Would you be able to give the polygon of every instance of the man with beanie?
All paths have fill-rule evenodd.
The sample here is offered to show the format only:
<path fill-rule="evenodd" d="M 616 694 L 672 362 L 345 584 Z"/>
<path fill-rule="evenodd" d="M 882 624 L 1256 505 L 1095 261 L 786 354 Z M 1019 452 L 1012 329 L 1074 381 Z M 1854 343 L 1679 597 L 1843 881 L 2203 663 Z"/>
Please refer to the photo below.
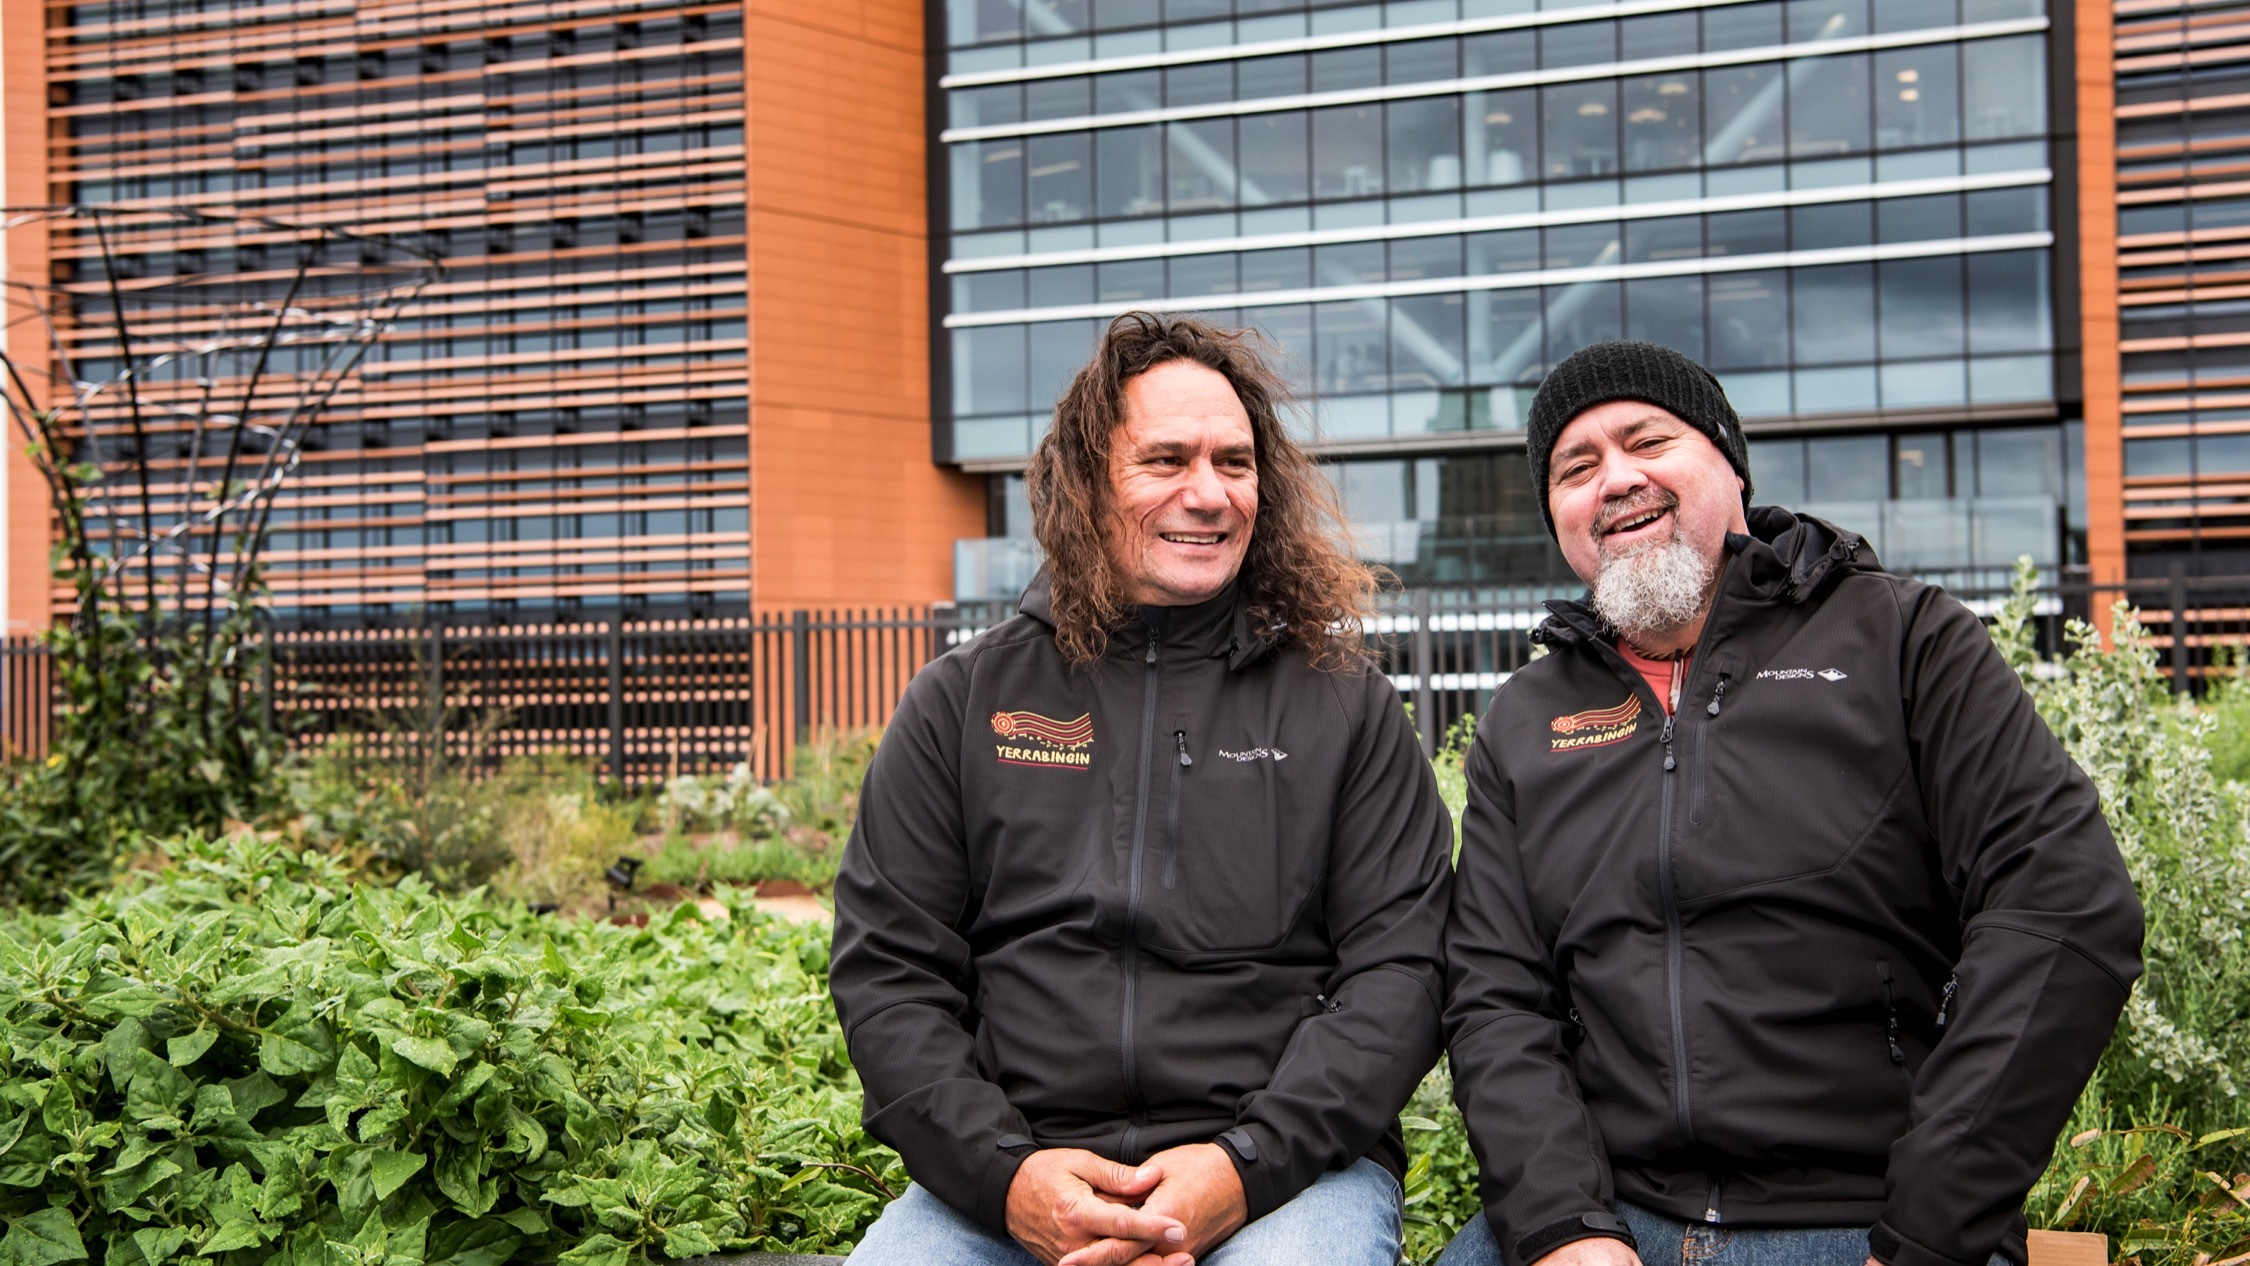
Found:
<path fill-rule="evenodd" d="M 2090 783 L 2050 733 L 1975 615 L 1938 589 L 1883 571 L 1860 537 L 1819 520 L 1749 503 L 1751 474 L 1741 425 L 1715 378 L 1681 354 L 1643 342 L 1588 347 L 1555 367 L 1533 401 L 1526 444 L 1550 530 L 1589 596 L 1555 604 L 1534 637 L 1552 652 L 1510 677 L 1481 725 L 1468 760 L 1468 804 L 1450 923 L 1447 1031 L 1457 1098 L 1482 1167 L 1483 1214 L 1448 1247 L 1443 1265 L 1977 1266 L 2026 1260 L 2023 1203 L 2112 1029 L 2140 967 L 2141 910 Z"/>

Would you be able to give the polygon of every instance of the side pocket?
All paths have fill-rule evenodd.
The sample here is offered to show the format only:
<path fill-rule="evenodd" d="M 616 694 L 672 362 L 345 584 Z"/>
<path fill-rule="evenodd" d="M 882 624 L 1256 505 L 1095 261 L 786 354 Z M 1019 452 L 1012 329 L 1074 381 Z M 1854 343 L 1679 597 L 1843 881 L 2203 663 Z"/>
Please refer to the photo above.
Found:
<path fill-rule="evenodd" d="M 1906 1057 L 1900 1041 L 1901 1024 L 1890 965 L 1886 959 L 1877 959 L 1876 970 L 1880 981 L 1884 1010 L 1884 1032 L 1889 1060 L 1911 1084 L 1912 1076 L 1906 1065 Z"/>

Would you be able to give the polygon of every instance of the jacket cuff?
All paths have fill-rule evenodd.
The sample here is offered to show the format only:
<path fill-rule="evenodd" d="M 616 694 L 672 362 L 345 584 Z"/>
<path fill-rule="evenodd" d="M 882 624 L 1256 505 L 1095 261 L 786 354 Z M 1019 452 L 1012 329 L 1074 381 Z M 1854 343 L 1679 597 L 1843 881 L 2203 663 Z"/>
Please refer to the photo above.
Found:
<path fill-rule="evenodd" d="M 1638 1251 L 1638 1246 L 1627 1224 L 1614 1212 L 1604 1209 L 1554 1220 L 1523 1235 L 1516 1242 L 1508 1260 L 1521 1266 L 1527 1266 L 1566 1244 L 1590 1238 L 1610 1238 L 1618 1240 Z M 1487 1211 L 1485 1216 L 1492 1224 L 1496 1240 L 1505 1244 L 1498 1221 Z"/>
<path fill-rule="evenodd" d="M 1870 1255 L 1886 1266 L 1986 1266 L 1992 1255 L 1990 1251 L 1965 1257 L 1954 1257 L 1905 1238 L 1885 1222 L 1880 1220 L 1869 1230 Z"/>
<path fill-rule="evenodd" d="M 1237 1125 L 1221 1133 L 1214 1141 L 1231 1159 L 1242 1187 L 1246 1206 L 1246 1224 L 1254 1222 L 1288 1202 L 1297 1193 L 1280 1191 L 1273 1165 L 1279 1159 L 1270 1148 L 1271 1131 L 1246 1125 Z M 1261 1143 L 1261 1134 L 1267 1141 Z"/>
<path fill-rule="evenodd" d="M 976 1209 L 972 1211 L 975 1220 L 986 1230 L 1006 1240 L 1013 1240 L 1007 1224 L 1007 1200 L 1014 1178 L 1024 1160 L 1039 1147 L 1031 1138 L 1018 1134 L 1005 1134 L 997 1140 L 979 1179 Z"/>

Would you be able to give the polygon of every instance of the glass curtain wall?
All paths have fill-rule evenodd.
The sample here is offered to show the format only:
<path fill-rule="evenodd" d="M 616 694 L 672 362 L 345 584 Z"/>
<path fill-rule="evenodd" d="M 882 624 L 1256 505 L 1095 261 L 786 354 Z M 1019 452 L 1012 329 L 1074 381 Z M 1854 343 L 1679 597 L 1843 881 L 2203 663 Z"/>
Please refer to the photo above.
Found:
<path fill-rule="evenodd" d="M 1263 329 L 1282 345 L 1300 384 L 1319 400 L 1307 432 L 1362 448 L 1459 431 L 1467 441 L 1520 429 L 1532 389 L 1549 366 L 1585 344 L 1623 336 L 1665 342 L 1712 366 L 1745 417 L 1858 420 L 2054 400 L 2046 6 L 2039 0 L 1721 0 L 1670 7 L 1452 0 L 1336 5 L 1269 0 L 1071 3 L 947 0 L 941 218 L 949 387 L 938 405 L 943 457 L 1000 464 L 1029 452 L 1061 387 L 1108 318 L 1135 307 L 1187 310 Z"/>

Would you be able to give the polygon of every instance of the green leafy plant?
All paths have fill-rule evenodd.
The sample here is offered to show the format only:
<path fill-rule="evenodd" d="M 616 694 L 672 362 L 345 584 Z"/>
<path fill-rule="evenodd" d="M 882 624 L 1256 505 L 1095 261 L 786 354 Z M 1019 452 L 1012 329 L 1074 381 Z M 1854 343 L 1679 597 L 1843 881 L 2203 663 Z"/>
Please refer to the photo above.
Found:
<path fill-rule="evenodd" d="M 52 915 L 25 915 L 0 926 L 0 1021 L 8 1036 L 0 1087 L 0 1263 L 172 1262 L 491 1266 L 520 1260 L 610 1266 L 742 1248 L 817 1250 L 846 1245 L 904 1181 L 894 1158 L 858 1129 L 858 1094 L 825 991 L 825 932 L 766 921 L 729 893 L 722 918 L 685 905 L 639 929 L 547 919 L 474 896 L 446 896 L 412 876 L 394 887 L 356 883 L 334 858 L 246 835 L 181 842 L 166 869 Z"/>

